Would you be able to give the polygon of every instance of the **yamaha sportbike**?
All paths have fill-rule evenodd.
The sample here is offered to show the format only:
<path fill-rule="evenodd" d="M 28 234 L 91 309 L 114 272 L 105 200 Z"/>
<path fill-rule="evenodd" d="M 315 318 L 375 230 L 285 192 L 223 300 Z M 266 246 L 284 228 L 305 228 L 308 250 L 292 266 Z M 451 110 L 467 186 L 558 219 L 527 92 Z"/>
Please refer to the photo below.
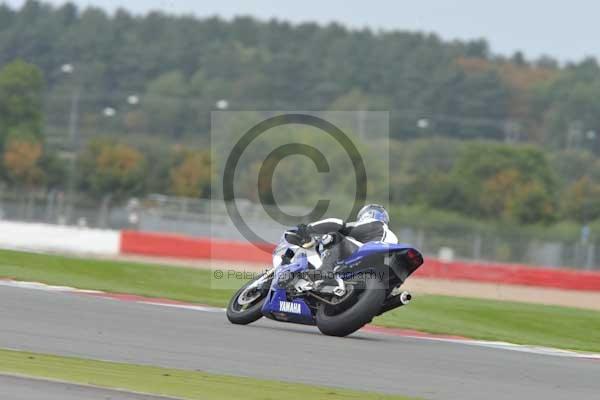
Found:
<path fill-rule="evenodd" d="M 286 233 L 273 253 L 273 268 L 249 281 L 237 291 L 230 301 L 227 310 L 227 317 L 233 324 L 249 324 L 264 316 L 274 320 L 301 324 L 316 325 L 323 334 L 335 336 L 346 336 L 361 328 L 376 316 L 406 304 L 411 300 L 411 294 L 400 289 L 405 280 L 423 264 L 423 257 L 418 250 L 407 244 L 394 244 L 382 242 L 369 242 L 362 245 L 348 257 L 338 262 L 332 272 L 320 277 L 321 255 L 324 249 L 323 238 L 327 235 L 313 236 L 309 244 L 296 243 L 294 236 Z"/>

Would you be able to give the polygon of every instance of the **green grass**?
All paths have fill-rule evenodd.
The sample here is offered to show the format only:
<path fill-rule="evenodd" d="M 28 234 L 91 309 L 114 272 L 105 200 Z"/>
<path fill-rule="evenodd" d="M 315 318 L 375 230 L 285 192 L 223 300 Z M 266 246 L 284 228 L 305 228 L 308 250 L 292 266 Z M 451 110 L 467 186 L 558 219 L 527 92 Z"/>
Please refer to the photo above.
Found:
<path fill-rule="evenodd" d="M 424 295 L 418 297 L 408 306 L 387 313 L 373 320 L 376 324 L 391 327 L 401 327 L 415 329 L 433 333 L 451 334 L 486 340 L 495 340 L 576 350 L 600 352 L 600 312 L 563 307 L 511 302 L 441 296 Z"/>
<path fill-rule="evenodd" d="M 82 289 L 92 289 L 167 298 L 218 306 L 226 305 L 233 290 L 211 290 L 211 271 L 206 270 L 118 261 L 74 258 L 60 256 L 0 250 L 0 277 L 26 281 L 35 281 L 49 284 L 70 286 Z"/>
<path fill-rule="evenodd" d="M 271 399 L 301 400 L 306 399 L 356 399 L 407 400 L 407 397 L 387 395 L 342 389 L 257 379 L 211 374 L 202 372 L 82 359 L 0 349 L 0 373 L 14 374 L 109 388 L 116 388 L 149 394 L 169 396 L 184 399 L 209 399 L 213 400 L 228 399 L 262 400 Z"/>
<path fill-rule="evenodd" d="M 416 298 L 411 305 L 385 314 L 375 320 L 376 324 L 392 327 L 412 328 L 428 332 L 452 334 L 481 339 L 507 341 L 515 343 L 538 345 L 569 349 L 600 352 L 600 312 L 580 309 L 519 303 L 440 296 L 424 295 Z M 0 251 L 0 277 L 8 277 L 19 280 L 26 280 L 84 288 L 168 298 L 224 307 L 234 291 L 211 288 L 211 271 L 123 262 L 81 259 L 7 251 Z"/>

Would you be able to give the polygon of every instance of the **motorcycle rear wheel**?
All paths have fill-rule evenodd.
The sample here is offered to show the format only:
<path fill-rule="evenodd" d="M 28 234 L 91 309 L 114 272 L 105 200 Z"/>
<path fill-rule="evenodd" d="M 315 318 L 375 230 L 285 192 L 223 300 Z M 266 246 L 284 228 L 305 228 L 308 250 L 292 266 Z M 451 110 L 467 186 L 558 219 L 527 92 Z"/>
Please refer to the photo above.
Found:
<path fill-rule="evenodd" d="M 343 311 L 337 312 L 335 307 L 322 303 L 319 305 L 316 316 L 317 327 L 323 334 L 333 336 L 344 337 L 356 331 L 371 321 L 376 316 L 385 300 L 386 293 L 384 284 L 381 280 L 374 278 L 366 279 L 364 290 L 357 294 L 355 301 L 350 307 L 343 309 Z"/>

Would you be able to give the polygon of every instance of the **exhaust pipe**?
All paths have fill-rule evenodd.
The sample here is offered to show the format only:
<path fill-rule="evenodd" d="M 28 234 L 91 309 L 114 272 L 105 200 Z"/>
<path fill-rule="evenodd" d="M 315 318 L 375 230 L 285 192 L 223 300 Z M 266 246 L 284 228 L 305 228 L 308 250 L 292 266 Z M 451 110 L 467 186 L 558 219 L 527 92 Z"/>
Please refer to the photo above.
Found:
<path fill-rule="evenodd" d="M 409 292 L 405 291 L 403 291 L 399 296 L 400 301 L 402 305 L 406 305 L 409 304 L 412 298 L 412 296 Z"/>
<path fill-rule="evenodd" d="M 412 295 L 406 291 L 401 292 L 401 293 L 394 296 L 390 297 L 385 301 L 377 315 L 380 315 L 386 312 L 405 305 L 409 304 L 412 299 Z"/>

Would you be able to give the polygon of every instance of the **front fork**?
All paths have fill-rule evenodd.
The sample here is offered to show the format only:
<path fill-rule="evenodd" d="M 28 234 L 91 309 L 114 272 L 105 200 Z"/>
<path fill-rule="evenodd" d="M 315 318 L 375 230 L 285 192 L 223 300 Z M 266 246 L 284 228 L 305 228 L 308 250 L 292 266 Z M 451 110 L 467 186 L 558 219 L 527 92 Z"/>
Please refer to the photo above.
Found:
<path fill-rule="evenodd" d="M 259 290 L 259 291 L 263 289 L 263 285 L 270 280 L 273 276 L 276 268 L 274 267 L 273 267 L 268 270 L 261 276 L 245 288 L 245 290 L 237 297 L 241 297 L 254 290 Z"/>

